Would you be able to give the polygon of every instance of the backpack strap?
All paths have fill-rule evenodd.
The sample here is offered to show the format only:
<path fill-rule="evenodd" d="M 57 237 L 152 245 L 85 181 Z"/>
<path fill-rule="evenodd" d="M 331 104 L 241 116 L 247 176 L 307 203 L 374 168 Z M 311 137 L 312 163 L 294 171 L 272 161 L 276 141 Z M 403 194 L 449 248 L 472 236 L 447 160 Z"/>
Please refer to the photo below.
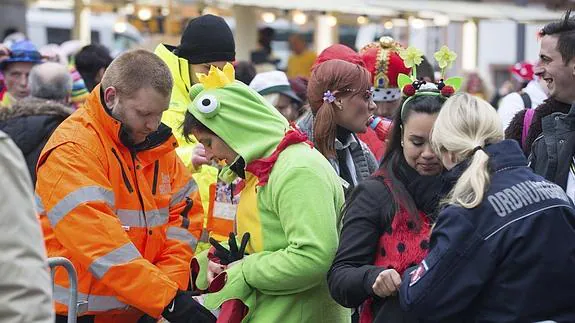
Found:
<path fill-rule="evenodd" d="M 527 151 L 526 143 L 528 132 L 532 123 L 533 118 L 536 110 L 534 109 L 527 109 L 524 114 L 522 132 L 521 141 L 522 147 L 524 151 Z"/>
<path fill-rule="evenodd" d="M 522 91 L 519 93 L 524 104 L 524 108 L 527 109 L 531 109 L 532 107 L 532 102 L 530 96 L 526 93 Z"/>

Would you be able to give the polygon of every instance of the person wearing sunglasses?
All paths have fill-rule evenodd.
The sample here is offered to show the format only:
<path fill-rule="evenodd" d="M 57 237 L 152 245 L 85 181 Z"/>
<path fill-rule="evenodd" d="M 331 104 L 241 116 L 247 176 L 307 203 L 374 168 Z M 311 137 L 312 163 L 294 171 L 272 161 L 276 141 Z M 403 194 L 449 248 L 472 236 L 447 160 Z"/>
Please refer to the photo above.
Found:
<path fill-rule="evenodd" d="M 311 114 L 299 120 L 298 127 L 312 139 L 316 148 L 326 157 L 341 179 L 342 184 L 347 195 L 360 182 L 370 176 L 377 168 L 377 161 L 367 146 L 357 137 L 357 133 L 365 133 L 368 127 L 368 123 L 376 108 L 373 98 L 371 76 L 368 70 L 358 65 L 339 59 L 331 59 L 316 66 L 313 70 L 307 89 L 307 93 L 311 111 Z"/>
<path fill-rule="evenodd" d="M 8 58 L 0 61 L 0 72 L 4 74 L 6 88 L 6 92 L 0 100 L 0 107 L 10 107 L 19 100 L 29 96 L 28 76 L 33 66 L 42 62 L 42 57 L 33 44 L 28 40 L 13 43 L 7 54 L 6 48 L 2 49 L 0 56 L 8 56 Z"/>

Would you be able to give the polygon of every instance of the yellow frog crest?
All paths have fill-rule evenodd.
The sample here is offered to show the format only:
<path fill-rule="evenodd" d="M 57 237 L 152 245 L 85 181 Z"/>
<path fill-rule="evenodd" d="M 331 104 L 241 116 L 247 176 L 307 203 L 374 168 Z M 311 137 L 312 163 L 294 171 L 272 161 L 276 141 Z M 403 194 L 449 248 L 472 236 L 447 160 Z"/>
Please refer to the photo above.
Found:
<path fill-rule="evenodd" d="M 199 81 L 204 87 L 206 90 L 222 88 L 223 87 L 234 82 L 235 80 L 235 71 L 231 63 L 226 63 L 222 71 L 216 67 L 212 65 L 210 68 L 208 75 L 201 73 L 197 73 L 196 75 Z"/>

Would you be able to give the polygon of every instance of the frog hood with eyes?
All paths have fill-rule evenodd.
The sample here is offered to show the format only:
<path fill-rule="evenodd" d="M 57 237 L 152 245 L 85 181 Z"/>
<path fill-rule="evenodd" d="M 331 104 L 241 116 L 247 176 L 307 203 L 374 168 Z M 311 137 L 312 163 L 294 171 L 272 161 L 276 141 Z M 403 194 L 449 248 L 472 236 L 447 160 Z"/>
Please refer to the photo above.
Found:
<path fill-rule="evenodd" d="M 278 112 L 276 108 L 266 101 L 263 97 L 243 83 L 235 80 L 235 72 L 232 65 L 228 63 L 222 70 L 212 66 L 208 75 L 202 74 L 197 75 L 200 82 L 191 88 L 190 95 L 193 102 L 188 108 L 189 112 L 198 120 L 212 131 L 245 160 L 247 166 L 254 160 L 267 157 L 272 154 L 290 127 L 288 121 Z"/>
<path fill-rule="evenodd" d="M 248 254 L 240 261 L 226 269 L 223 286 L 214 289 L 219 291 L 205 294 L 204 306 L 210 309 L 216 309 L 229 300 L 234 300 L 232 310 L 221 311 L 219 320 L 228 322 L 224 314 L 243 316 L 242 322 L 262 323 L 275 322 L 294 322 L 343 323 L 349 321 L 350 311 L 340 306 L 330 297 L 326 277 L 336 252 L 338 243 L 338 229 L 341 222 L 341 208 L 344 202 L 343 190 L 339 178 L 329 163 L 319 151 L 313 149 L 303 133 L 291 127 L 286 119 L 260 95 L 243 83 L 234 80 L 234 71 L 232 65 L 226 65 L 221 71 L 213 66 L 207 75 L 197 75 L 200 82 L 191 88 L 192 103 L 187 109 L 195 118 L 218 136 L 245 160 L 245 181 L 235 213 L 235 230 L 239 237 L 249 232 L 250 236 L 246 250 Z M 193 275 L 196 287 L 210 290 L 213 284 L 208 286 L 205 272 L 208 262 L 206 254 L 198 254 L 196 258 L 199 271 Z"/>

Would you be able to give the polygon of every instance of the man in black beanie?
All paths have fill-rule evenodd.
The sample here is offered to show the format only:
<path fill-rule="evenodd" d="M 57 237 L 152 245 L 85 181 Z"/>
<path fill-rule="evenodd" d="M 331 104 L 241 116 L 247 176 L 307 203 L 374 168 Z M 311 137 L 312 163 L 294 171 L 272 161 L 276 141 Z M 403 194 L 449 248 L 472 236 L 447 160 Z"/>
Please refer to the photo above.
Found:
<path fill-rule="evenodd" d="M 161 120 L 174 129 L 179 127 L 184 118 L 184 113 L 191 102 L 189 98 L 189 89 L 197 82 L 196 73 L 207 73 L 212 65 L 221 68 L 227 63 L 235 61 L 235 43 L 232 32 L 223 18 L 212 15 L 204 15 L 193 19 L 189 22 L 180 40 L 180 45 L 176 47 L 163 44 L 157 45 L 155 52 L 170 68 L 174 81 L 174 86 L 169 110 L 165 113 L 164 117 L 172 112 L 177 112 L 181 117 L 178 123 L 173 123 L 171 118 Z M 184 142 L 182 137 L 182 141 L 178 140 L 180 145 Z M 189 159 L 183 162 L 190 163 Z"/>
<path fill-rule="evenodd" d="M 192 157 L 203 157 L 201 153 L 194 154 L 194 149 L 203 149 L 195 139 L 191 142 L 187 142 L 182 135 L 180 128 L 184 120 L 186 110 L 191 103 L 189 92 L 193 84 L 197 83 L 196 73 L 207 73 L 212 65 L 222 69 L 227 62 L 233 62 L 235 58 L 235 43 L 232 31 L 223 18 L 212 15 L 204 15 L 193 19 L 189 22 L 181 38 L 180 45 L 176 47 L 163 44 L 158 45 L 155 52 L 168 66 L 171 71 L 174 82 L 169 109 L 163 113 L 162 122 L 172 128 L 179 145 L 175 150 L 184 163 L 194 174 L 194 178 L 198 186 L 206 216 L 209 209 L 210 197 L 210 186 L 216 183 L 218 170 L 207 165 L 195 169 Z M 201 240 L 207 240 L 207 231 L 205 231 Z M 223 232 L 223 236 L 227 236 L 229 232 Z"/>

